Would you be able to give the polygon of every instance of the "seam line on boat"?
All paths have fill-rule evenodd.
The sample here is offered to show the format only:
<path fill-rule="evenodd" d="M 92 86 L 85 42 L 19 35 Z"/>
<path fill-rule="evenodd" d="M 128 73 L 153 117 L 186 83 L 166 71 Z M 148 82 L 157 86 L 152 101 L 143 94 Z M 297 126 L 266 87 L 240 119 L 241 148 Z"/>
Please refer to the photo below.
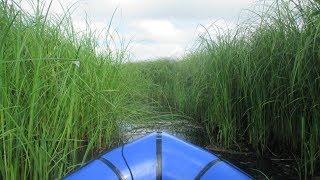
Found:
<path fill-rule="evenodd" d="M 162 136 L 161 132 L 157 132 L 156 139 L 156 155 L 157 159 L 156 170 L 156 180 L 162 180 Z"/>
<path fill-rule="evenodd" d="M 197 175 L 195 178 L 196 180 L 200 180 L 201 177 L 212 167 L 223 160 L 220 159 L 218 158 L 216 159 L 211 161 L 203 168 L 201 170 Z"/>
<path fill-rule="evenodd" d="M 117 176 L 120 180 L 125 180 L 125 178 L 121 172 L 113 163 L 108 160 L 104 158 L 100 157 L 99 160 L 110 168 Z"/>

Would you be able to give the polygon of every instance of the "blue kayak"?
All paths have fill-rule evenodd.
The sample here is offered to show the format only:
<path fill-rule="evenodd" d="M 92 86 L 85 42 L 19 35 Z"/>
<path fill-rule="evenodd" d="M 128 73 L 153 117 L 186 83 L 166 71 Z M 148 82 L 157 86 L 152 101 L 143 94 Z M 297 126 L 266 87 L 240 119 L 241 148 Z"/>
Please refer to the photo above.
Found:
<path fill-rule="evenodd" d="M 225 161 L 221 160 L 218 156 L 196 146 L 179 139 L 166 133 L 157 132 L 159 133 L 152 133 L 130 143 L 105 153 L 97 158 L 91 161 L 84 166 L 66 176 L 65 179 L 74 180 L 104 179 L 113 180 L 153 180 L 186 180 L 201 179 L 205 180 L 218 179 L 226 179 L 240 180 L 251 179 L 253 178 L 233 165 Z"/>

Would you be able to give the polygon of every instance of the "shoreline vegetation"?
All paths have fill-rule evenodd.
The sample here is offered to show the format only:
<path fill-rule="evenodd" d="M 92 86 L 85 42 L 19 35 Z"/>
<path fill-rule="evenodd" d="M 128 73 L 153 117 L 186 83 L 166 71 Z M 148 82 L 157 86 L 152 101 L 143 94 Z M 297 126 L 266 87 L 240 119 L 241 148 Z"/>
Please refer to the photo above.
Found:
<path fill-rule="evenodd" d="M 252 13 L 252 19 L 238 27 L 233 31 L 212 37 L 208 34 L 199 35 L 200 47 L 177 61 L 162 59 L 146 62 L 124 63 L 126 51 L 113 52 L 107 49 L 105 53 L 96 53 L 97 45 L 95 34 L 89 30 L 80 37 L 76 34 L 68 13 L 58 18 L 52 18 L 42 4 L 34 4 L 35 11 L 32 15 L 19 8 L 19 3 L 10 4 L 7 0 L 0 0 L 0 177 L 7 179 L 51 179 L 55 177 L 61 177 L 85 162 L 103 150 L 115 147 L 119 142 L 118 120 L 129 122 L 182 118 L 201 125 L 205 131 L 207 145 L 219 146 L 237 152 L 248 148 L 263 157 L 271 153 L 280 158 L 294 159 L 296 175 L 303 179 L 320 174 L 320 46 L 320 3 L 316 1 L 276 1 L 268 6 L 265 11 Z"/>

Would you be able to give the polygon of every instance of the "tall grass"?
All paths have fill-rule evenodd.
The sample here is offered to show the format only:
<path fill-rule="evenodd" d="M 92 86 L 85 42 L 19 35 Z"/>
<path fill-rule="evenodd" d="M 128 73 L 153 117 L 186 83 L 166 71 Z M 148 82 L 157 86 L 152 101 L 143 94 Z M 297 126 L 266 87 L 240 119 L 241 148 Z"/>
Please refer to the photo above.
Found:
<path fill-rule="evenodd" d="M 96 50 L 97 45 L 94 32 L 88 31 L 81 37 L 75 32 L 67 12 L 63 17 L 49 17 L 48 4 L 37 3 L 32 5 L 36 8 L 33 13 L 25 12 L 19 8 L 19 4 L 12 1 L 0 0 L 0 7 L 0 128 L 0 176 L 5 179 L 47 179 L 61 177 L 99 151 L 112 146 L 118 140 L 116 120 L 125 115 L 122 108 L 125 94 L 119 73 L 121 72 L 120 63 L 122 59 L 113 52 L 107 52 L 101 55 L 97 55 Z"/>
<path fill-rule="evenodd" d="M 271 151 L 281 156 L 294 156 L 297 162 L 296 168 L 302 177 L 318 173 L 320 150 L 319 143 L 320 91 L 320 4 L 315 1 L 277 1 L 261 13 L 256 13 L 248 23 L 238 27 L 233 31 L 212 38 L 207 35 L 200 36 L 201 44 L 199 49 L 178 61 L 159 60 L 152 62 L 128 63 L 122 65 L 123 53 L 109 52 L 98 54 L 95 33 L 89 30 L 80 37 L 75 31 L 68 14 L 61 17 L 52 17 L 42 3 L 33 4 L 35 13 L 25 12 L 18 7 L 19 3 L 10 4 L 5 0 L 0 0 L 0 147 L 0 176 L 6 179 L 48 179 L 62 176 L 100 151 L 114 145 L 118 138 L 117 120 L 130 121 L 164 118 L 190 117 L 195 121 L 202 124 L 207 133 L 208 143 L 216 143 L 229 148 L 244 145 L 250 145 L 262 155 Z"/>
<path fill-rule="evenodd" d="M 201 44 L 200 48 L 180 61 L 174 62 L 165 61 L 147 62 L 139 70 L 148 76 L 158 88 L 151 91 L 150 95 L 169 107 L 192 117 L 204 125 L 211 143 L 218 143 L 227 147 L 233 147 L 239 144 L 249 144 L 262 154 L 270 152 L 283 156 L 295 157 L 297 164 L 296 168 L 300 175 L 311 175 L 319 171 L 320 148 L 319 144 L 320 136 L 320 100 L 319 96 L 320 85 L 320 5 L 317 1 L 275 1 L 272 5 L 265 6 L 267 10 L 253 13 L 252 18 L 234 30 L 212 38 L 206 34 L 201 37 Z"/>

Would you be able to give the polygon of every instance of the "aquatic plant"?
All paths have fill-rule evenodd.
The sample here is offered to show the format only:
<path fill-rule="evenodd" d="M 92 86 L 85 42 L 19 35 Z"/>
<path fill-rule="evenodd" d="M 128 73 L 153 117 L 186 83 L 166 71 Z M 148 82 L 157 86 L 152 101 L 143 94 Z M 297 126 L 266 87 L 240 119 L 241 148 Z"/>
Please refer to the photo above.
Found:
<path fill-rule="evenodd" d="M 20 8 L 17 2 L 1 0 L 0 5 L 0 125 L 0 176 L 6 179 L 47 179 L 54 177 L 60 177 L 78 165 L 86 161 L 101 148 L 112 147 L 118 138 L 117 133 L 116 121 L 119 116 L 123 93 L 119 93 L 122 86 L 119 73 L 121 69 L 119 65 L 122 57 L 115 52 L 107 52 L 97 55 L 96 50 L 97 45 L 94 32 L 88 31 L 79 36 L 75 31 L 70 19 L 69 12 L 66 12 L 64 16 L 60 17 L 49 14 L 49 9 L 51 4 L 45 3 L 31 4 L 35 7 L 34 12 L 27 12 Z"/>
<path fill-rule="evenodd" d="M 218 143 L 225 147 L 233 147 L 239 144 L 249 144 L 262 154 L 273 152 L 280 155 L 295 157 L 298 164 L 297 169 L 301 176 L 313 175 L 319 167 L 320 150 L 319 141 L 320 135 L 319 131 L 320 103 L 319 93 L 320 87 L 320 56 L 319 52 L 320 46 L 320 4 L 315 1 L 277 1 L 272 4 L 260 4 L 261 6 L 251 13 L 250 18 L 232 30 L 216 36 L 207 33 L 200 35 L 200 48 L 176 62 L 167 61 L 147 62 L 139 70 L 150 77 L 156 90 L 151 90 L 150 95 L 169 108 L 189 116 L 204 125 L 210 142 L 214 144 Z"/>

